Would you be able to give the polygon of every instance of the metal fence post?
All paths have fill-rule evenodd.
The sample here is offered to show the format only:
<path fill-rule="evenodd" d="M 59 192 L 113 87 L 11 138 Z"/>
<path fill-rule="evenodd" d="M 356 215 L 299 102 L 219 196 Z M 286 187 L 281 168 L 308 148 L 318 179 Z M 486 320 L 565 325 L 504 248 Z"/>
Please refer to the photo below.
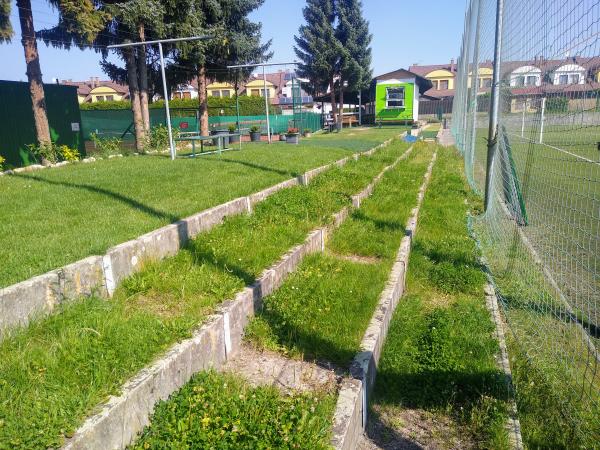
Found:
<path fill-rule="evenodd" d="M 493 165 L 498 144 L 498 124 L 500 93 L 500 62 L 502 46 L 503 15 L 504 5 L 504 0 L 497 0 L 495 39 L 492 88 L 491 95 L 491 108 L 489 121 L 487 159 L 486 168 L 485 203 L 485 210 L 487 213 L 489 206 L 492 192 Z"/>
<path fill-rule="evenodd" d="M 479 79 L 479 55 L 480 33 L 482 2 L 482 0 L 475 0 L 477 12 L 474 47 L 474 51 L 471 88 L 473 90 L 472 113 L 471 147 L 470 152 L 471 150 L 470 160 L 471 166 L 470 170 L 472 171 L 476 144 L 476 134 L 477 115 L 478 101 Z M 465 151 L 467 150 L 465 146 Z"/>

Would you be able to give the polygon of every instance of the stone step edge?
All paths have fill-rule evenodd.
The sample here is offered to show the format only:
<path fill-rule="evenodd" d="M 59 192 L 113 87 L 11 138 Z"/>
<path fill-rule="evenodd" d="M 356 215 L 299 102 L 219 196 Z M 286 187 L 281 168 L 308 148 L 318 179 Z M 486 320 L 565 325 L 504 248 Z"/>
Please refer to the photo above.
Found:
<path fill-rule="evenodd" d="M 290 273 L 296 269 L 306 255 L 323 251 L 329 235 L 344 222 L 349 215 L 351 208 L 346 207 L 332 216 L 331 225 L 318 228 L 309 233 L 305 241 L 289 251 L 276 263 L 264 272 L 254 284 L 238 292 L 233 299 L 224 301 L 213 315 L 209 316 L 204 324 L 193 332 L 192 337 L 176 344 L 158 360 L 142 370 L 123 386 L 121 395 L 111 397 L 101 408 L 100 412 L 86 419 L 84 423 L 63 446 L 64 450 L 122 449 L 130 444 L 149 422 L 155 404 L 183 386 L 197 372 L 211 368 L 218 369 L 230 358 L 234 357 L 240 349 L 245 327 L 260 307 L 263 298 L 278 289 Z M 385 167 L 374 179 L 381 180 L 381 175 L 407 157 L 414 150 L 412 145 L 391 165 Z M 371 183 L 359 195 L 370 189 Z"/>
<path fill-rule="evenodd" d="M 95 295 L 102 297 L 111 297 L 119 282 L 139 270 L 143 260 L 159 260 L 176 254 L 190 239 L 222 223 L 226 217 L 247 213 L 251 213 L 253 206 L 278 191 L 298 185 L 307 185 L 319 174 L 335 166 L 341 167 L 351 159 L 358 160 L 360 156 L 371 156 L 378 150 L 388 146 L 405 132 L 370 149 L 308 171 L 298 177 L 287 180 L 245 197 L 241 197 L 211 208 L 204 210 L 189 217 L 147 233 L 139 237 L 112 247 L 102 256 L 94 255 L 10 286 L 0 289 L 0 340 L 9 328 L 26 325 L 32 318 L 51 314 L 57 306 L 68 300 Z"/>
<path fill-rule="evenodd" d="M 416 231 L 419 212 L 429 183 L 437 156 L 437 149 L 432 157 L 417 195 L 417 204 L 412 210 L 406 225 L 406 235 L 402 240 L 386 285 L 382 292 L 377 306 L 361 342 L 361 350 L 355 357 L 350 366 L 350 376 L 342 381 L 333 418 L 333 435 L 330 443 L 335 449 L 348 450 L 357 448 L 360 437 L 364 431 L 367 423 L 368 401 L 375 382 L 377 367 L 385 341 L 390 323 L 395 309 L 404 292 L 405 280 L 413 237 Z"/>

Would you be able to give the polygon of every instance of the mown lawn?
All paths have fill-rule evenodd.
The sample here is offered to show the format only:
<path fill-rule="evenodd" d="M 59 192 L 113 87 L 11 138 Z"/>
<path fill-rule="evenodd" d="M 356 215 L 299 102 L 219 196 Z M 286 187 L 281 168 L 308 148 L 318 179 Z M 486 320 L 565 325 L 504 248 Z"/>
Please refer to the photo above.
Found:
<path fill-rule="evenodd" d="M 352 161 L 341 168 L 334 168 L 320 175 L 307 187 L 298 186 L 278 192 L 256 206 L 253 214 L 231 217 L 222 225 L 200 235 L 174 257 L 145 265 L 143 270 L 123 282 L 111 300 L 87 299 L 64 306 L 58 313 L 34 322 L 0 342 L 0 448 L 43 448 L 59 446 L 65 436 L 69 436 L 89 413 L 110 394 L 117 393 L 123 383 L 176 341 L 184 338 L 222 301 L 229 298 L 292 247 L 303 241 L 310 230 L 329 222 L 331 214 L 352 203 L 350 196 L 363 189 L 382 168 L 397 159 L 408 147 L 403 143 L 396 143 L 370 157 Z"/>
<path fill-rule="evenodd" d="M 401 132 L 402 128 L 388 129 L 346 130 L 339 134 L 319 135 L 303 140 L 297 147 L 278 142 L 270 146 L 266 144 L 245 144 L 242 151 L 171 161 L 165 155 L 118 158 L 31 173 L 0 177 L 0 287 L 4 287 L 94 254 L 102 254 L 110 247 L 202 210 L 257 191 L 310 169 L 372 147 Z"/>

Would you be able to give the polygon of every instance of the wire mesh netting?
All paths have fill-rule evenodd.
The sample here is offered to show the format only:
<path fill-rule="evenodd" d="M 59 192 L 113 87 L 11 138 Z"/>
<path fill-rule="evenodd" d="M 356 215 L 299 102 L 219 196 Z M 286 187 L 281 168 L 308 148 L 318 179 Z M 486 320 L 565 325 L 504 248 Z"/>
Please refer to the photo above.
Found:
<path fill-rule="evenodd" d="M 600 0 L 469 0 L 457 76 L 451 128 L 459 148 L 464 155 L 466 175 L 474 190 L 483 195 L 486 189 L 488 142 L 493 151 L 489 172 L 488 205 L 484 214 L 471 220 L 472 226 L 492 275 L 512 338 L 529 365 L 544 381 L 536 395 L 553 396 L 553 401 L 540 398 L 539 405 L 556 406 L 569 429 L 559 430 L 586 447 L 595 447 L 600 440 L 600 227 Z M 493 108 L 495 36 L 497 25 L 500 30 L 498 68 L 498 134 L 488 141 L 488 129 Z M 516 381 L 517 401 L 521 393 L 534 391 L 533 384 L 525 388 Z"/>

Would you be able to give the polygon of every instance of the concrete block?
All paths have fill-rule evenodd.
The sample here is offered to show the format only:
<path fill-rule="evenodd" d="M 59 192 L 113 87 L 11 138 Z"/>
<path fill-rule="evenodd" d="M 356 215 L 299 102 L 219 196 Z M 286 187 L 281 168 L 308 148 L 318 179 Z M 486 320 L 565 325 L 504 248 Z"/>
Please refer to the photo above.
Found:
<path fill-rule="evenodd" d="M 241 347 L 245 327 L 255 312 L 254 297 L 254 291 L 250 288 L 246 288 L 237 294 L 234 299 L 223 303 L 219 309 L 220 314 L 222 314 L 224 319 L 224 336 L 226 356 L 229 359 L 236 355 Z"/>
<path fill-rule="evenodd" d="M 197 228 L 199 233 L 209 230 L 215 226 L 221 224 L 226 217 L 247 213 L 248 207 L 246 197 L 242 197 L 212 208 L 211 208 L 193 216 L 198 222 Z"/>
<path fill-rule="evenodd" d="M 172 224 L 168 225 L 141 236 L 136 240 L 140 241 L 144 250 L 142 258 L 146 260 L 160 260 L 170 256 L 174 256 L 188 241 L 188 223 L 185 219 Z"/>
<path fill-rule="evenodd" d="M 342 167 L 343 166 L 349 161 L 349 157 L 345 157 L 335 162 L 335 163 L 338 167 Z"/>
<path fill-rule="evenodd" d="M 345 379 L 340 389 L 333 420 L 333 435 L 331 441 L 331 445 L 337 450 L 353 450 L 357 448 L 359 438 L 363 431 L 363 409 L 367 407 L 363 403 L 364 395 L 361 381 L 354 379 Z"/>
<path fill-rule="evenodd" d="M 107 259 L 111 267 L 112 275 L 112 282 L 115 287 L 123 280 L 140 269 L 143 258 L 146 256 L 146 248 L 144 242 L 140 239 L 135 239 L 116 246 L 109 249 L 106 254 L 104 259 L 105 269 L 106 278 Z M 107 287 L 110 296 L 112 294 L 111 289 Z"/>
<path fill-rule="evenodd" d="M 304 185 L 308 185 L 311 181 L 313 179 L 318 175 L 323 172 L 329 169 L 332 165 L 328 164 L 308 171 L 303 175 L 302 180 L 302 184 Z"/>
<path fill-rule="evenodd" d="M 26 325 L 33 317 L 45 314 L 50 313 L 61 300 L 59 275 L 57 271 L 53 271 L 30 279 L 6 288 L 0 289 L 0 335 L 10 327 L 21 325 Z"/>
<path fill-rule="evenodd" d="M 98 256 L 91 256 L 64 267 L 57 271 L 61 280 L 61 289 L 62 299 L 68 300 L 75 299 L 84 296 L 98 295 L 104 297 L 108 295 L 105 281 L 102 261 L 102 257 Z"/>

